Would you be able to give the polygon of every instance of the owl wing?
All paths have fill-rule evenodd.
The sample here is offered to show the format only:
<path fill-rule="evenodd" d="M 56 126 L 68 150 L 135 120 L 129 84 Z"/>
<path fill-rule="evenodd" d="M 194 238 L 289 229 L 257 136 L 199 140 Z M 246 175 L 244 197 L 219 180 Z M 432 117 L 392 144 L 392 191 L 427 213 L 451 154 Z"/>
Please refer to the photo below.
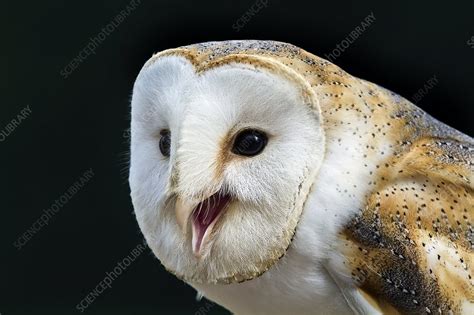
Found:
<path fill-rule="evenodd" d="M 474 314 L 474 231 L 471 223 L 474 215 L 473 172 L 474 146 L 470 139 L 443 139 L 430 137 L 421 139 L 411 145 L 409 150 L 398 155 L 383 168 L 377 188 L 369 197 L 366 205 L 345 228 L 341 236 L 343 263 L 351 272 L 352 283 L 357 283 L 356 287 L 338 281 L 347 301 L 357 313 L 448 314 Z"/>

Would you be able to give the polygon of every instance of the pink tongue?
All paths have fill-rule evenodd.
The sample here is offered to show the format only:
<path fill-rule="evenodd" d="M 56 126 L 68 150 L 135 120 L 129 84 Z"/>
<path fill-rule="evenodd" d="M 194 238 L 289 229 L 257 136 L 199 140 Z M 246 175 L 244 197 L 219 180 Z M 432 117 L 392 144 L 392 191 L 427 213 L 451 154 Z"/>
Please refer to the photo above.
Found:
<path fill-rule="evenodd" d="M 208 227 L 210 226 L 230 200 L 230 196 L 226 195 L 220 195 L 218 192 L 210 197 L 199 204 L 193 212 L 192 216 L 193 220 L 193 223 L 197 239 L 196 245 L 197 249 L 200 249 L 202 241 Z"/>

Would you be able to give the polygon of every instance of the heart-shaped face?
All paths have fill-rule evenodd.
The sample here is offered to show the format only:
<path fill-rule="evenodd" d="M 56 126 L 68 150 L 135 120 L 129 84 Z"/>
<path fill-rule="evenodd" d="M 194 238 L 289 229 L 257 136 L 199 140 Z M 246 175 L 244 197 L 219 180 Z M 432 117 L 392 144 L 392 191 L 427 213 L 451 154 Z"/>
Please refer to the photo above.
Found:
<path fill-rule="evenodd" d="M 144 66 L 135 83 L 132 104 L 130 187 L 134 206 L 138 222 L 152 250 L 168 270 L 190 283 L 221 283 L 240 282 L 259 276 L 284 255 L 292 239 L 308 193 L 324 155 L 324 135 L 321 128 L 319 108 L 314 94 L 309 85 L 295 72 L 278 61 L 256 55 L 232 54 L 201 63 L 198 54 L 186 49 L 176 49 L 156 55 Z"/>

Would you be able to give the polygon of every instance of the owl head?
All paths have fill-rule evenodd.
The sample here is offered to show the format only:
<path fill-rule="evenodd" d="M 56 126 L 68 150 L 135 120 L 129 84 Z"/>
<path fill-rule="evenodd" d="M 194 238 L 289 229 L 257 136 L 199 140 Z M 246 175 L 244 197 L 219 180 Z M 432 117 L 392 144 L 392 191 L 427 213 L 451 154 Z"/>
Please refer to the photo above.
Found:
<path fill-rule="evenodd" d="M 307 81 L 289 66 L 252 48 L 255 42 L 234 42 L 201 44 L 168 50 L 154 55 L 145 65 L 137 77 L 133 90 L 131 122 L 131 158 L 129 179 L 133 204 L 139 225 L 152 251 L 170 272 L 191 283 L 220 283 L 241 282 L 261 275 L 283 256 L 291 243 L 307 197 L 324 155 L 324 137 L 317 98 Z"/>

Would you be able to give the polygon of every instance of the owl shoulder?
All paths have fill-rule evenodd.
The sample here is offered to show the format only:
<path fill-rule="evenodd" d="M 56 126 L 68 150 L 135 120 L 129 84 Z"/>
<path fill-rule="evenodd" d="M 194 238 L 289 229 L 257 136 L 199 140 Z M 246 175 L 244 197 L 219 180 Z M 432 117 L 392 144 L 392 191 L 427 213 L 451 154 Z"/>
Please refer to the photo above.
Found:
<path fill-rule="evenodd" d="M 410 149 L 396 157 L 386 165 L 386 169 L 380 173 L 378 186 L 368 197 L 366 204 L 342 231 L 340 248 L 344 258 L 343 263 L 350 272 L 352 280 L 356 285 L 357 300 L 374 305 L 383 313 L 389 312 L 412 313 L 474 313 L 474 229 L 472 225 L 474 214 L 473 172 L 474 147 L 472 143 L 453 139 L 425 137 L 410 145 Z"/>

